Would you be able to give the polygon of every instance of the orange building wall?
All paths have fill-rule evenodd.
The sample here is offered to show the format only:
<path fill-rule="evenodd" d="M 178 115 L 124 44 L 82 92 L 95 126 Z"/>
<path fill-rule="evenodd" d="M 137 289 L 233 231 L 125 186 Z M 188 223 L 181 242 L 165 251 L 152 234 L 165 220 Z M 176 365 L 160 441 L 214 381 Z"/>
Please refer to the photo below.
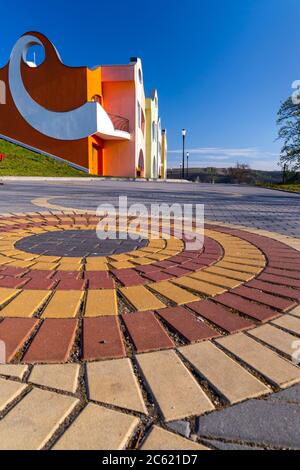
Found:
<path fill-rule="evenodd" d="M 31 68 L 22 63 L 22 76 L 24 84 L 32 98 L 42 106 L 52 111 L 61 112 L 72 110 L 84 104 L 87 100 L 87 93 L 93 93 L 96 88 L 96 82 L 101 72 L 90 72 L 86 67 L 71 68 L 64 65 L 59 61 L 50 42 L 42 35 L 35 33 L 33 34 L 40 38 L 45 47 L 45 62 L 36 68 Z M 43 151 L 60 157 L 81 166 L 88 168 L 89 162 L 89 155 L 88 138 L 74 141 L 63 141 L 47 137 L 32 128 L 21 116 L 15 106 L 10 93 L 8 81 L 8 65 L 0 70 L 0 79 L 6 83 L 6 105 L 1 105 L 0 122 L 0 133 L 6 136 Z M 101 94 L 101 74 L 98 87 Z M 87 85 L 89 75 L 89 88 Z"/>
<path fill-rule="evenodd" d="M 135 113 L 135 86 L 134 81 L 105 81 L 102 83 L 103 97 L 103 103 L 105 110 L 109 113 L 122 116 L 123 117 L 129 119 L 130 125 L 131 141 L 104 141 L 104 175 L 107 176 L 117 175 L 123 177 L 135 177 Z"/>

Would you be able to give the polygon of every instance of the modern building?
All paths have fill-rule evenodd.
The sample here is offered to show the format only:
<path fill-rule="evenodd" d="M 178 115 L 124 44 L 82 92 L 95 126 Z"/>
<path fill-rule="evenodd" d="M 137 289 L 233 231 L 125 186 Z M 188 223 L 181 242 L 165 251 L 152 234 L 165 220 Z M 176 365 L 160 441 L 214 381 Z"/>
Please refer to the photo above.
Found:
<path fill-rule="evenodd" d="M 95 175 L 117 177 L 143 177 L 154 178 L 163 177 L 161 152 L 162 144 L 157 108 L 155 108 L 155 140 L 147 152 L 149 137 L 147 133 L 152 124 L 147 119 L 142 63 L 139 58 L 132 58 L 128 65 L 102 66 L 91 69 L 87 67 L 67 67 L 62 61 L 54 45 L 40 33 L 32 32 L 24 35 L 18 40 L 12 51 L 8 64 L 0 70 L 0 136 L 42 153 L 65 160 L 74 166 Z M 44 50 L 44 61 L 38 65 L 31 58 L 30 51 L 35 46 L 41 46 Z M 147 162 L 149 153 L 152 162 Z M 150 119 L 154 118 L 150 112 Z"/>

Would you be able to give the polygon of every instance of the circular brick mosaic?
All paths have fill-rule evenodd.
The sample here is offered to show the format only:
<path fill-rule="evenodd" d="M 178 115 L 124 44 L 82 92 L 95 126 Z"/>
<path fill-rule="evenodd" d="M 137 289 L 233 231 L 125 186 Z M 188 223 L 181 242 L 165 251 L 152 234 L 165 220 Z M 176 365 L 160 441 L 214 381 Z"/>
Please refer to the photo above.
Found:
<path fill-rule="evenodd" d="M 22 250 L 28 253 L 52 256 L 65 257 L 89 257 L 113 255 L 125 253 L 129 251 L 136 250 L 147 246 L 148 240 L 140 238 L 136 240 L 126 239 L 122 239 L 122 233 L 118 235 L 119 239 L 115 240 L 100 240 L 95 230 L 65 230 L 56 232 L 46 233 L 38 235 L 33 235 L 20 240 L 14 245 L 17 249 Z"/>
<path fill-rule="evenodd" d="M 300 369 L 292 362 L 293 344 L 300 336 L 300 251 L 266 235 L 230 227 L 208 224 L 205 228 L 204 247 L 198 250 L 188 251 L 184 240 L 174 237 L 143 240 L 133 245 L 118 244 L 95 247 L 95 230 L 99 219 L 92 214 L 47 214 L 0 217 L 0 346 L 5 343 L 6 366 L 0 366 L 0 374 L 9 380 L 0 381 L 0 394 L 11 393 L 14 400 L 29 384 L 32 388 L 1 421 L 0 438 L 8 446 L 27 447 L 23 437 L 32 434 L 28 421 L 34 424 L 36 441 L 29 444 L 37 448 L 102 448 L 109 434 L 109 448 L 121 447 L 130 442 L 129 448 L 163 448 L 200 449 L 205 447 L 166 430 L 168 424 L 183 419 L 186 426 L 192 427 L 195 419 L 222 407 L 271 394 L 275 389 L 283 389 L 300 381 Z M 55 412 L 58 425 L 64 419 L 61 415 L 62 400 L 69 400 L 68 411 L 77 406 L 80 397 L 89 404 L 81 411 L 74 411 L 73 418 L 58 431 L 51 419 Z M 25 418 L 11 436 L 6 432 L 20 407 Z M 76 432 L 77 426 L 86 430 L 95 425 L 97 439 L 91 443 L 90 432 Z M 43 408 L 43 422 L 38 421 L 40 414 L 32 413 L 36 403 Z M 44 429 L 48 424 L 52 428 L 46 431 L 52 439 L 45 444 Z M 110 422 L 119 424 L 107 433 Z M 87 379 L 81 375 L 84 362 Z M 48 412 L 49 399 L 52 403 L 51 416 Z M 152 423 L 164 424 L 164 428 L 160 428 Z M 89 386 L 84 390 L 86 379 Z"/>

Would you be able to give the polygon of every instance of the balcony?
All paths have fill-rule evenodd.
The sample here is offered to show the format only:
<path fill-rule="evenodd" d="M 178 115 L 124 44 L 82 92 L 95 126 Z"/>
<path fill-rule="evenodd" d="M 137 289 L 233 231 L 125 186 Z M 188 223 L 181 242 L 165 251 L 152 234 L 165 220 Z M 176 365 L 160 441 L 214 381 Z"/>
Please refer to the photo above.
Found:
<path fill-rule="evenodd" d="M 116 130 L 117 130 L 129 133 L 130 131 L 129 124 L 129 120 L 123 117 L 116 115 L 108 113 L 108 115 L 112 122 L 115 129 Z"/>

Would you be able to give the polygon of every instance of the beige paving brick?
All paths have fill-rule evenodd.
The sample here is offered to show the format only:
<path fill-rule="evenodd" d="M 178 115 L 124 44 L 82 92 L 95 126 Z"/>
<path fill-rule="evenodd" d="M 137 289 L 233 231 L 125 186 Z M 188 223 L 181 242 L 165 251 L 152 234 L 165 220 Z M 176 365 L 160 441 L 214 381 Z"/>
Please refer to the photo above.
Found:
<path fill-rule="evenodd" d="M 44 312 L 42 316 L 44 318 L 65 318 L 76 317 L 79 311 L 80 306 L 85 292 L 79 291 L 56 291 L 54 295 L 51 299 Z"/>
<path fill-rule="evenodd" d="M 146 451 L 155 450 L 160 451 L 169 451 L 167 450 L 175 451 L 179 450 L 192 451 L 209 451 L 210 449 L 202 445 L 189 440 L 165 430 L 157 426 L 153 426 L 149 434 L 144 442 L 141 447 L 141 450 Z"/>
<path fill-rule="evenodd" d="M 195 379 L 179 358 L 174 351 L 162 351 L 160 352 L 150 353 L 136 356 L 136 358 L 144 376 L 166 421 L 179 420 L 190 416 L 202 414 L 215 408 L 198 384 Z"/>
<path fill-rule="evenodd" d="M 293 353 L 295 352 L 295 348 L 293 348 L 294 343 L 298 340 L 296 337 L 271 325 L 272 324 L 267 324 L 251 330 L 247 332 L 254 337 L 271 346 L 277 350 L 289 356 L 289 359 L 292 359 Z"/>
<path fill-rule="evenodd" d="M 231 269 L 235 271 L 239 271 L 243 272 L 256 274 L 261 271 L 261 268 L 256 267 L 247 265 L 243 265 L 235 263 L 234 263 L 222 261 L 218 263 L 218 267 L 221 267 Z"/>
<path fill-rule="evenodd" d="M 14 365 L 2 364 L 4 365 L 0 365 L 0 375 L 2 375 L 8 377 L 12 377 L 19 378 L 21 381 L 29 369 L 27 365 Z"/>
<path fill-rule="evenodd" d="M 41 385 L 46 387 L 64 391 L 72 393 L 76 392 L 78 385 L 78 380 L 80 369 L 79 364 L 53 364 L 49 365 L 35 365 L 29 377 L 28 381 L 31 383 Z"/>
<path fill-rule="evenodd" d="M 184 289 L 180 287 L 176 286 L 170 282 L 166 281 L 155 283 L 148 285 L 151 289 L 167 298 L 167 299 L 172 301 L 179 305 L 181 305 L 199 300 L 199 298 Z"/>
<path fill-rule="evenodd" d="M 291 315 L 285 315 L 273 321 L 272 323 L 300 336 L 300 319 L 297 318 Z"/>
<path fill-rule="evenodd" d="M 129 358 L 120 359 L 87 364 L 87 372 L 89 396 L 91 400 L 100 402 L 139 412 L 144 414 L 148 414 L 138 382 L 134 374 L 133 367 Z"/>
<path fill-rule="evenodd" d="M 122 288 L 121 287 L 120 291 L 124 296 L 133 306 L 137 311 L 141 311 L 154 310 L 166 307 L 166 305 L 160 301 L 157 297 L 144 287 L 142 286 L 132 286 L 134 287 Z"/>
<path fill-rule="evenodd" d="M 139 419 L 135 417 L 99 406 L 94 404 L 88 404 L 86 407 L 53 447 L 53 450 L 123 450 L 130 439 L 139 423 Z"/>
<path fill-rule="evenodd" d="M 79 402 L 79 400 L 72 397 L 60 395 L 56 393 L 38 389 L 34 389 L 29 393 L 0 421 L 0 449 L 5 450 L 38 450 L 42 448 L 72 411 Z"/>
<path fill-rule="evenodd" d="M 300 305 L 299 305 L 291 311 L 289 313 L 295 316 L 300 317 Z"/>
<path fill-rule="evenodd" d="M 219 267 L 219 265 L 216 265 L 205 269 L 205 272 L 212 273 L 229 278 L 234 279 L 241 281 L 249 281 L 254 278 L 254 274 L 243 273 L 243 272 L 231 270 Z"/>
<path fill-rule="evenodd" d="M 212 296 L 214 296 L 225 292 L 227 290 L 226 289 L 210 284 L 206 282 L 191 278 L 192 277 L 190 277 L 185 276 L 177 279 L 172 279 L 172 282 L 177 285 L 188 288 L 196 292 L 207 295 Z"/>
<path fill-rule="evenodd" d="M 236 280 L 230 279 L 223 276 L 218 276 L 218 275 L 202 271 L 191 274 L 189 277 L 190 277 L 219 286 L 232 289 L 240 285 L 240 282 Z"/>
<path fill-rule="evenodd" d="M 40 310 L 47 299 L 51 294 L 51 292 L 42 290 L 27 290 L 22 292 L 5 307 L 1 311 L 1 316 L 6 317 L 31 317 Z"/>
<path fill-rule="evenodd" d="M 200 375 L 206 379 L 217 392 L 231 403 L 236 403 L 243 400 L 256 397 L 271 391 L 269 388 L 248 372 L 239 364 L 228 356 L 211 342 L 207 341 L 202 343 L 180 348 L 181 354 L 193 365 Z"/>
<path fill-rule="evenodd" d="M 12 402 L 27 388 L 27 384 L 22 384 L 12 381 L 0 378 L 0 411 L 2 411 Z"/>
<path fill-rule="evenodd" d="M 290 363 L 268 348 L 262 345 L 253 339 L 246 336 L 245 334 L 239 333 L 240 334 L 233 335 L 220 339 L 216 340 L 220 345 L 257 371 L 273 384 L 284 388 L 300 381 L 300 369 Z"/>
<path fill-rule="evenodd" d="M 118 315 L 117 295 L 115 289 L 106 289 L 104 290 L 89 290 L 87 296 L 85 311 L 85 317 L 91 317 L 116 315 Z"/>
<path fill-rule="evenodd" d="M 17 297 L 15 296 L 21 292 L 21 291 L 17 289 L 4 288 L 0 288 L 0 307 L 15 297 Z"/>

